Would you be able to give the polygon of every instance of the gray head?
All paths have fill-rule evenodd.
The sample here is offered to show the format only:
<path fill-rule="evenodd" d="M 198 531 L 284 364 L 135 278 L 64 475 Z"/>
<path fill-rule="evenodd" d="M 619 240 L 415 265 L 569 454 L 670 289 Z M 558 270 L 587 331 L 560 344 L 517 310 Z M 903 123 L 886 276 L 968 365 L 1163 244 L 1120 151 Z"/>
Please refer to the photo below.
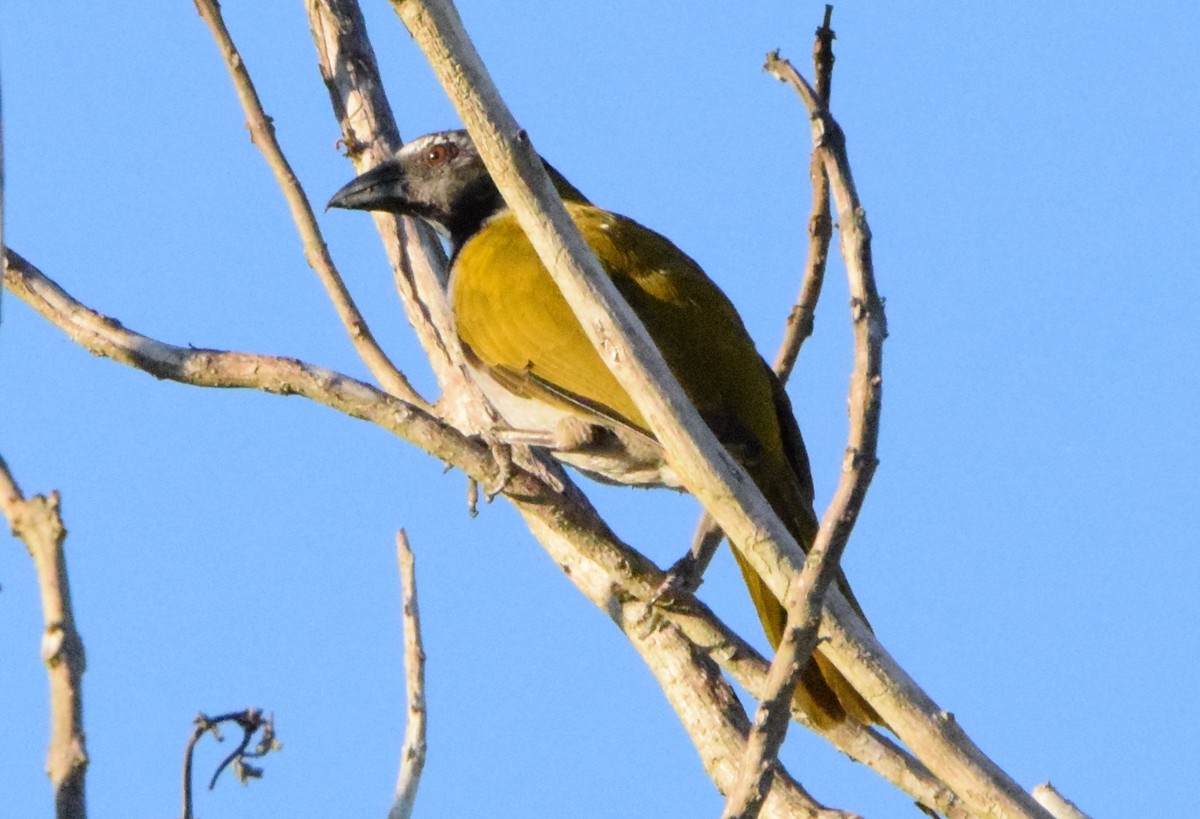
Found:
<path fill-rule="evenodd" d="M 365 172 L 338 191 L 328 203 L 328 207 L 390 212 L 423 218 L 448 237 L 455 248 L 460 247 L 487 219 L 507 207 L 466 130 L 456 130 L 429 134 L 408 142 L 390 159 Z M 586 202 L 585 198 L 547 163 L 546 168 L 561 196 L 568 200 Z"/>

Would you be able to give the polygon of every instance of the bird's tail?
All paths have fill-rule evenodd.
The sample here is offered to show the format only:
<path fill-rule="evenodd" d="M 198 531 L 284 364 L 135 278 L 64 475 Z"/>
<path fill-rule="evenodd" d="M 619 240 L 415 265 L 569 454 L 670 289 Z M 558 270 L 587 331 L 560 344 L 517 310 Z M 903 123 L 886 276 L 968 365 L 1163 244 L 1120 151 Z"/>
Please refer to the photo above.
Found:
<path fill-rule="evenodd" d="M 781 382 L 771 372 L 774 406 L 780 434 L 783 463 L 766 458 L 754 464 L 746 464 L 753 478 L 798 544 L 807 552 L 820 528 L 813 507 L 813 487 L 806 449 L 788 397 Z M 819 726 L 828 727 L 849 717 L 865 725 L 884 723 L 880 716 L 818 648 L 803 672 L 801 682 L 797 689 L 796 702 Z M 769 641 L 777 649 L 786 624 L 786 610 L 735 547 L 735 555 Z M 865 617 L 840 568 L 834 582 L 865 621 Z"/>
<path fill-rule="evenodd" d="M 818 727 L 827 728 L 842 722 L 848 717 L 866 725 L 884 723 L 879 715 L 818 648 L 805 668 L 795 694 L 796 704 L 809 716 Z M 734 553 L 769 641 L 773 648 L 777 648 L 782 636 L 786 621 L 786 610 L 735 547 Z M 839 574 L 839 586 L 845 586 L 845 580 Z"/>

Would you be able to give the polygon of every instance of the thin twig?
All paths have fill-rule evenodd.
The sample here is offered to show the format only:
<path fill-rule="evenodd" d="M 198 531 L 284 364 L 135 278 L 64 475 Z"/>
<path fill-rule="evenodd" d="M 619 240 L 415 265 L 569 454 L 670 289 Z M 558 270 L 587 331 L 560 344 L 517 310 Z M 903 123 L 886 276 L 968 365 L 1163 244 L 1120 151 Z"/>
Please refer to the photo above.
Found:
<path fill-rule="evenodd" d="M 391 158 L 401 146 L 401 137 L 383 86 L 373 48 L 367 36 L 366 24 L 357 0 L 308 0 L 306 8 L 317 54 L 318 67 L 327 88 L 334 113 L 342 133 L 341 141 L 357 173 Z M 445 255 L 432 229 L 419 220 L 380 212 L 371 212 L 392 268 L 394 280 L 409 320 L 442 387 L 459 375 L 462 363 L 456 360 L 457 343 L 445 290 L 448 274 Z"/>
<path fill-rule="evenodd" d="M 812 187 L 812 201 L 808 227 L 809 242 L 805 266 L 797 299 L 787 318 L 785 335 L 773 363 L 773 368 L 782 381 L 786 382 L 794 368 L 801 346 L 813 334 L 815 313 L 823 283 L 832 229 L 828 178 L 820 158 L 814 150 L 811 155 L 809 175 Z M 813 56 L 817 94 L 825 107 L 829 105 L 834 59 L 832 44 L 835 34 L 829 26 L 833 7 L 827 4 L 822 25 L 817 29 L 814 45 Z"/>
<path fill-rule="evenodd" d="M 832 588 L 826 601 L 828 615 L 822 620 L 820 637 L 826 640 L 823 651 L 857 690 L 879 692 L 869 700 L 893 732 L 978 815 L 993 817 L 1048 817 L 1047 812 L 1004 771 L 986 756 L 955 723 L 951 714 L 939 708 L 892 659 L 867 629 L 857 627 L 856 616 L 847 601 Z M 842 255 L 847 267 L 856 333 L 885 334 L 881 313 L 874 312 L 879 300 L 874 288 L 868 226 L 852 179 L 841 129 L 819 102 L 816 92 L 789 62 L 768 54 L 767 71 L 796 89 L 809 111 L 814 140 L 829 176 L 838 217 Z M 880 384 L 856 379 L 857 389 L 878 390 Z M 862 455 L 850 452 L 851 462 Z"/>
<path fill-rule="evenodd" d="M 107 357 L 160 378 L 202 387 L 255 389 L 278 395 L 301 395 L 356 418 L 371 421 L 446 462 L 461 467 L 479 480 L 495 480 L 497 471 L 486 446 L 471 440 L 423 410 L 350 376 L 291 358 L 168 344 L 133 331 L 79 302 L 12 249 L 8 251 L 4 273 L 5 287 L 82 347 L 97 355 Z"/>
<path fill-rule="evenodd" d="M 710 513 L 703 511 L 700 516 L 695 527 L 688 553 L 672 567 L 672 574 L 682 573 L 690 591 L 695 591 L 703 580 L 704 575 L 724 537 L 724 533 Z"/>
<path fill-rule="evenodd" d="M 773 369 L 781 382 L 786 383 L 792 374 L 801 346 L 813 334 L 815 314 L 823 284 L 833 226 L 830 208 L 828 178 L 818 153 L 811 151 L 809 173 L 812 190 L 812 200 L 808 225 L 809 244 L 798 296 L 785 322 L 785 334 L 773 363 Z M 828 109 L 830 99 L 833 67 L 835 60 L 832 45 L 835 35 L 831 27 L 832 5 L 826 4 L 821 26 L 816 31 L 813 50 L 814 71 L 818 97 Z"/>
<path fill-rule="evenodd" d="M 415 572 L 415 559 L 405 531 L 401 528 L 397 535 L 397 552 L 403 599 L 404 660 L 407 697 L 407 717 L 401 756 L 401 762 L 394 800 L 388 815 L 390 819 L 409 819 L 413 810 L 426 755 L 425 657 L 422 641 Z"/>
<path fill-rule="evenodd" d="M 795 687 L 816 646 L 824 595 L 837 574 L 840 560 L 866 496 L 876 466 L 882 379 L 882 347 L 887 328 L 882 301 L 876 290 L 869 251 L 869 234 L 864 217 L 858 225 L 866 251 L 859 253 L 858 264 L 847 258 L 855 343 L 854 364 L 849 391 L 849 436 L 841 477 L 802 570 L 790 581 L 784 603 L 787 610 L 787 624 L 768 676 L 767 697 L 761 702 L 748 742 L 737 789 L 729 795 L 724 815 L 729 819 L 751 819 L 758 814 L 787 730 Z M 827 6 L 824 23 L 817 33 L 816 53 L 834 37 L 829 25 L 831 8 Z M 823 147 L 819 142 L 813 148 L 814 164 L 824 163 Z M 819 109 L 813 116 L 829 116 L 824 100 L 818 98 Z"/>
<path fill-rule="evenodd" d="M 83 727 L 82 696 L 82 676 L 86 668 L 84 645 L 75 623 L 63 544 L 67 533 L 61 517 L 59 496 L 57 492 L 25 499 L 4 460 L 0 457 L 0 507 L 14 535 L 23 541 L 34 563 L 39 586 L 44 622 L 41 651 L 49 678 L 51 727 L 46 767 L 52 785 L 56 816 L 60 819 L 82 819 L 86 818 L 85 777 L 88 764 Z"/>
<path fill-rule="evenodd" d="M 376 341 L 332 261 L 308 199 L 276 139 L 272 119 L 266 115 L 244 62 L 223 20 L 217 0 L 194 0 L 197 9 L 209 28 L 221 52 L 243 108 L 253 142 L 263 155 L 283 194 L 303 243 L 305 258 L 317 274 L 356 350 L 368 368 L 385 390 L 413 405 L 428 409 L 428 404 L 413 388 L 404 375 L 390 360 Z"/>

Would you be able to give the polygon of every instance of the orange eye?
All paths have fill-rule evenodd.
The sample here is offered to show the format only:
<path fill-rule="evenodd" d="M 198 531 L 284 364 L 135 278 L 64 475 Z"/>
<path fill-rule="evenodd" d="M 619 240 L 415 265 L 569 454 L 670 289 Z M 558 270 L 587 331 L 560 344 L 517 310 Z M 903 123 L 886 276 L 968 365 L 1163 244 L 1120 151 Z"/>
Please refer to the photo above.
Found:
<path fill-rule="evenodd" d="M 453 158 L 457 153 L 457 147 L 450 143 L 438 143 L 431 146 L 427 151 L 425 155 L 425 159 L 428 165 L 437 166 L 443 164 Z"/>

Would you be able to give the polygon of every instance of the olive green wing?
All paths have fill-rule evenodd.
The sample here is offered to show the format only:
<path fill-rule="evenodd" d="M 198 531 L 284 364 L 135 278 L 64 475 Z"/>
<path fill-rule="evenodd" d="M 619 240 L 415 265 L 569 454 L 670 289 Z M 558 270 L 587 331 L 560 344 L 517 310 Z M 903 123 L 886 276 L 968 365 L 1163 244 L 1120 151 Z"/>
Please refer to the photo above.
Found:
<path fill-rule="evenodd" d="M 540 400 L 564 410 L 647 431 L 646 424 L 629 397 L 604 364 L 510 211 L 504 211 L 489 222 L 459 250 L 453 264 L 451 288 L 457 331 L 469 354 L 512 392 L 525 397 Z"/>

